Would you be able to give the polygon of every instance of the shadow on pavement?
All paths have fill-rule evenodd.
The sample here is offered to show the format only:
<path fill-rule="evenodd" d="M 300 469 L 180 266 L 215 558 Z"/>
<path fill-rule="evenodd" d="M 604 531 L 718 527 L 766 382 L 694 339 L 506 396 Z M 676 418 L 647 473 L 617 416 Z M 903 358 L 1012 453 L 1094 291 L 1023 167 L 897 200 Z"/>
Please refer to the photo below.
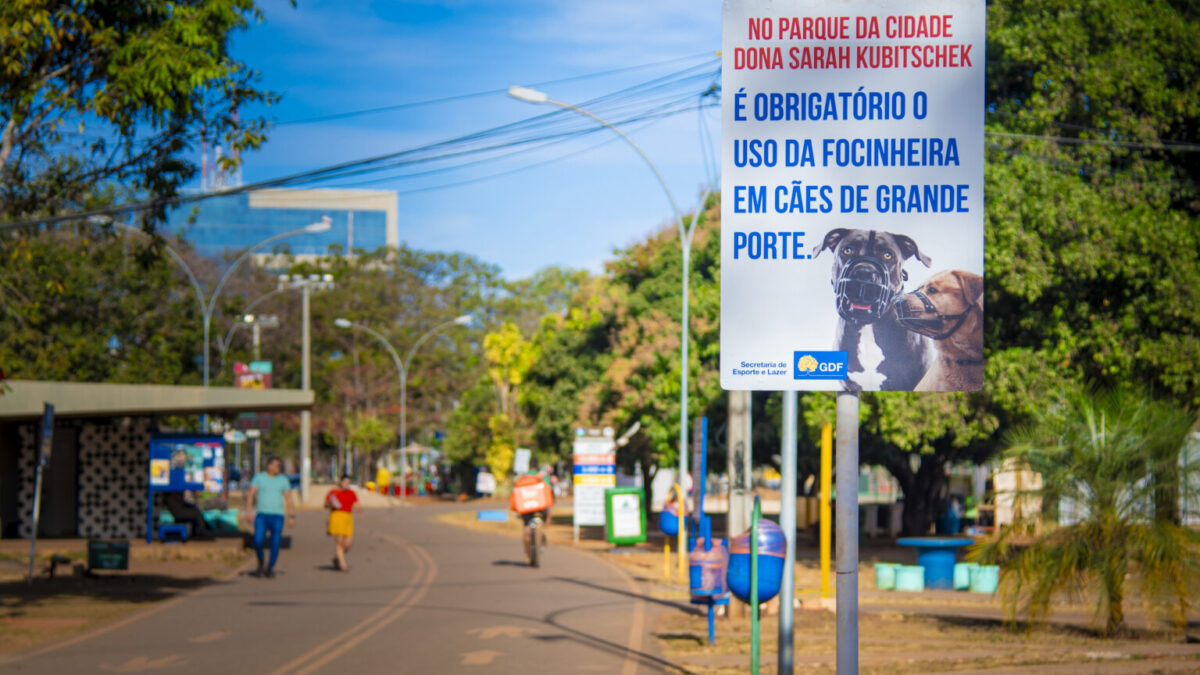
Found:
<path fill-rule="evenodd" d="M 627 597 L 639 599 L 702 617 L 705 613 L 688 603 L 665 600 L 647 595 L 629 592 L 586 581 L 564 577 L 553 577 L 554 580 L 565 582 Z"/>
<path fill-rule="evenodd" d="M 981 628 L 1018 634 L 1027 633 L 1033 630 L 1056 633 L 1068 637 L 1079 637 L 1097 639 L 1106 638 L 1099 629 L 1092 626 L 1061 619 L 1056 621 L 1052 616 L 1049 621 L 1031 626 L 1030 622 L 1023 620 L 1009 621 L 999 618 L 957 615 L 934 612 L 921 613 L 943 625 L 966 628 Z M 1120 636 L 1127 639 L 1154 641 L 1163 639 L 1163 631 L 1150 628 L 1132 627 L 1127 626 Z M 1192 635 L 1186 635 L 1183 641 L 1187 643 L 1200 642 L 1200 638 Z M 1186 627 L 1189 632 L 1198 623 L 1193 621 Z"/>
<path fill-rule="evenodd" d="M 0 611 L 9 616 L 20 616 L 22 607 L 55 600 L 59 598 L 84 596 L 102 601 L 139 602 L 149 603 L 167 599 L 180 593 L 207 586 L 227 583 L 216 579 L 199 577 L 183 578 L 153 574 L 126 574 L 88 577 L 59 577 L 52 579 L 37 579 L 32 585 L 23 580 L 0 583 Z"/>
<path fill-rule="evenodd" d="M 551 612 L 539 618 L 517 613 L 488 610 L 469 610 L 473 614 L 499 617 L 543 624 L 562 632 L 558 634 L 532 635 L 528 637 L 542 641 L 554 641 L 571 640 L 581 645 L 617 656 L 634 657 L 641 667 L 649 668 L 659 672 L 677 672 L 687 674 L 693 673 L 683 666 L 644 651 L 638 651 L 580 630 L 559 623 L 559 616 L 610 604 L 606 602 L 590 605 L 580 605 Z M 464 609 L 429 605 L 417 605 L 421 609 L 427 611 L 437 611 L 458 613 L 468 611 Z M 594 587 L 609 590 L 599 586 Z"/>

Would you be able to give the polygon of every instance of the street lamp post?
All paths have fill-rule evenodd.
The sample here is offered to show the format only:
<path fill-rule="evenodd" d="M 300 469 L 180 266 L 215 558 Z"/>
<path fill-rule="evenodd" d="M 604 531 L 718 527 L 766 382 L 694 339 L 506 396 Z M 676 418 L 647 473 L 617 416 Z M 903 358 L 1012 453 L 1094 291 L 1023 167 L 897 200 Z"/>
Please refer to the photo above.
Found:
<path fill-rule="evenodd" d="M 233 334 L 240 325 L 250 325 L 252 329 L 252 358 L 255 362 L 261 359 L 261 328 L 277 328 L 279 324 L 278 315 L 257 315 L 244 312 L 240 321 L 235 321 L 227 333 L 223 342 L 218 345 L 219 349 L 222 353 L 222 368 L 225 360 L 225 354 L 230 347 Z"/>
<path fill-rule="evenodd" d="M 225 335 L 223 341 L 219 336 L 217 346 L 222 355 L 222 360 L 230 347 L 233 335 L 242 324 L 251 324 L 257 330 L 259 321 L 253 313 L 253 309 L 263 302 L 270 298 L 298 287 L 284 286 L 282 280 L 277 288 L 261 295 L 250 302 L 241 310 L 242 316 L 242 321 L 235 321 Z M 265 327 L 277 327 L 272 324 Z M 260 357 L 256 353 L 255 360 Z"/>
<path fill-rule="evenodd" d="M 368 333 L 382 343 L 392 358 L 400 376 L 401 388 L 401 423 L 400 427 L 401 459 L 401 502 L 406 501 L 407 445 L 406 408 L 407 375 L 411 361 L 420 345 L 427 339 L 442 329 L 452 325 L 466 325 L 472 323 L 473 315 L 463 315 L 434 327 L 419 337 L 410 349 L 403 362 L 390 342 L 380 333 L 366 326 L 354 323 L 344 318 L 338 318 L 333 322 L 337 327 L 358 330 Z"/>
<path fill-rule="evenodd" d="M 203 323 L 203 386 L 208 388 L 210 376 L 210 332 L 211 320 L 215 310 L 215 304 L 225 283 L 237 267 L 254 251 L 270 243 L 299 234 L 324 232 L 331 229 L 331 218 L 323 215 L 322 220 L 297 229 L 271 236 L 247 248 L 226 270 L 218 282 L 207 303 L 199 282 L 190 268 L 179 254 L 170 246 L 165 247 L 168 252 L 184 271 L 192 285 L 200 305 Z M 125 230 L 141 232 L 139 229 L 125 224 L 113 222 L 114 226 Z M 201 424 L 207 432 L 207 415 L 201 415 Z M 306 417 L 311 413 L 305 410 L 302 414 L 302 427 Z M 306 371 L 304 386 L 305 391 L 309 388 Z M 305 346 L 306 354 L 308 345 L 306 332 Z M 307 313 L 307 297 L 305 297 L 305 308 Z M 306 495 L 306 491 L 302 491 L 302 497 Z"/>
<path fill-rule="evenodd" d="M 670 203 L 678 228 L 682 252 L 681 344 L 680 405 L 679 435 L 680 481 L 681 486 L 688 471 L 687 425 L 688 421 L 688 370 L 689 304 L 690 248 L 699 213 L 703 210 L 705 199 L 702 199 L 697 212 L 686 230 L 683 222 L 681 213 L 672 194 L 659 170 L 639 146 L 617 127 L 585 109 L 552 99 L 546 93 L 530 88 L 513 86 L 508 89 L 508 95 L 519 100 L 535 104 L 548 104 L 574 111 L 588 117 L 614 132 L 630 146 L 645 162 L 652 171 Z"/>
<path fill-rule="evenodd" d="M 310 330 L 311 322 L 310 301 L 313 288 L 327 289 L 333 285 L 333 275 L 310 274 L 306 277 L 299 275 L 281 275 L 279 279 L 280 289 L 291 287 L 300 287 L 302 295 L 302 390 L 307 391 L 311 389 L 311 341 Z M 309 494 L 311 483 L 311 411 L 306 409 L 301 411 L 300 448 L 300 496 L 302 504 Z"/>
<path fill-rule="evenodd" d="M 292 236 L 300 234 L 325 232 L 331 229 L 331 219 L 325 215 L 320 222 L 313 223 L 298 229 L 278 234 L 267 238 L 247 248 L 226 270 L 218 282 L 208 302 L 204 307 L 203 324 L 204 337 L 203 374 L 203 383 L 206 388 L 209 383 L 209 338 L 211 319 L 215 309 L 215 304 L 225 283 L 237 267 L 254 251 L 270 243 Z M 304 389 L 309 389 L 306 383 Z"/>

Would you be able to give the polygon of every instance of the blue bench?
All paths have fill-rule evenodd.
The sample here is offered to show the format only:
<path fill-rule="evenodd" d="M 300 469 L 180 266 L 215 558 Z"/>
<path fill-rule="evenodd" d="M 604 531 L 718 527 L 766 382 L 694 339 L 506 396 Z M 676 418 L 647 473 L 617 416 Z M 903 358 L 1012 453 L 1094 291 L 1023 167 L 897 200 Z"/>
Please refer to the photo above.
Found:
<path fill-rule="evenodd" d="M 186 542 L 188 538 L 188 525 L 175 523 L 171 524 L 163 523 L 157 526 L 158 539 L 166 543 L 170 541 L 166 535 L 178 535 L 178 542 Z"/>

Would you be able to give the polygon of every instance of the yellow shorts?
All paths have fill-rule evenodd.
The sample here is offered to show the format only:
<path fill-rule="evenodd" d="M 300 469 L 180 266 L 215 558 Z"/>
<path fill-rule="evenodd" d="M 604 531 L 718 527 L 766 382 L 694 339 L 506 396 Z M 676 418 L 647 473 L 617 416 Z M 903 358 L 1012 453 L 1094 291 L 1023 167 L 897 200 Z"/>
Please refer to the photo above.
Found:
<path fill-rule="evenodd" d="M 335 510 L 330 513 L 328 528 L 328 535 L 339 536 L 353 537 L 354 533 L 354 523 L 352 513 L 339 510 Z"/>

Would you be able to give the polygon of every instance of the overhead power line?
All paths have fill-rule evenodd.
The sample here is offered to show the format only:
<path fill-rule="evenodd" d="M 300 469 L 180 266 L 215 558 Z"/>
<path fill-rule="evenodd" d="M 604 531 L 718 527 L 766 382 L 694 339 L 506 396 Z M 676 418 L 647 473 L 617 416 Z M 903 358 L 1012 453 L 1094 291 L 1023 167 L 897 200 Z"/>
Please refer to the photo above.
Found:
<path fill-rule="evenodd" d="M 600 129 L 592 123 L 575 119 L 556 109 L 533 117 L 421 146 L 339 163 L 284 176 L 205 193 L 178 196 L 172 199 L 157 197 L 97 209 L 20 220 L 0 224 L 0 231 L 43 225 L 49 225 L 92 217 L 110 216 L 167 205 L 180 205 L 258 190 L 316 183 L 418 163 L 426 163 L 484 153 L 556 139 L 564 140 L 592 133 Z M 665 115 L 685 112 L 678 109 L 668 112 L 684 93 L 689 101 L 695 99 L 700 83 L 717 77 L 717 59 L 711 60 L 580 103 L 610 117 L 614 124 L 633 123 L 653 114 Z"/>
<path fill-rule="evenodd" d="M 274 127 L 315 123 L 349 118 L 471 99 L 506 93 L 507 88 L 498 88 L 423 100 L 370 108 L 361 109 L 291 120 L 275 121 Z M 714 52 L 707 51 L 678 58 L 562 78 L 531 83 L 531 86 L 541 87 L 596 78 L 648 69 L 712 56 Z"/>
<path fill-rule="evenodd" d="M 1200 144 L 1179 142 L 1138 142 L 1101 139 L 1025 134 L 1002 132 L 985 132 L 990 136 L 1030 140 L 1046 140 L 1065 144 L 1088 145 L 1096 145 L 1137 149 L 1174 151 L 1181 152 L 1195 152 L 1200 151 Z"/>

